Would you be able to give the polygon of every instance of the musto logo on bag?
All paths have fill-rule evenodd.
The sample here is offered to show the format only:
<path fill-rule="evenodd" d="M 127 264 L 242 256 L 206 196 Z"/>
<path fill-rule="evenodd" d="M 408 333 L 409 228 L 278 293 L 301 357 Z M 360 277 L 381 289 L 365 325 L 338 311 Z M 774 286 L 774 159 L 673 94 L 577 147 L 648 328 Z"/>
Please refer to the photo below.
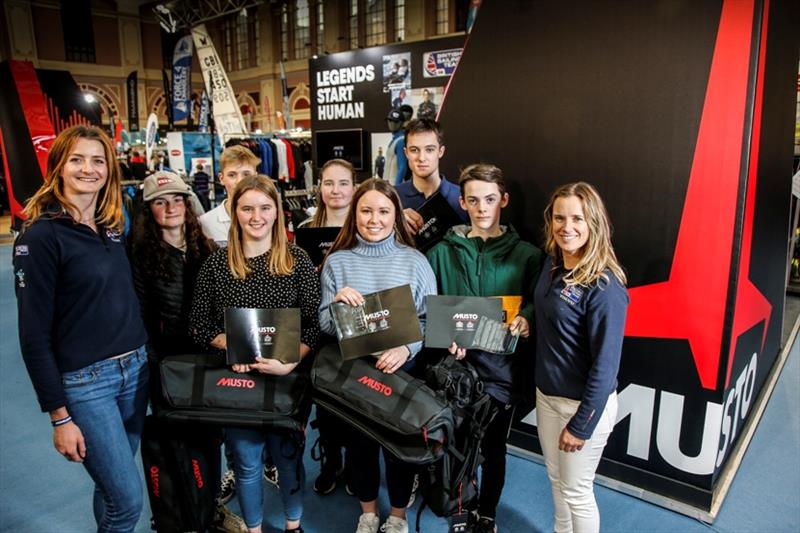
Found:
<path fill-rule="evenodd" d="M 256 384 L 254 380 L 250 379 L 227 377 L 222 377 L 217 381 L 216 386 L 221 387 L 225 387 L 244 388 L 251 389 L 255 388 Z"/>
<path fill-rule="evenodd" d="M 192 458 L 191 462 L 192 462 L 193 473 L 196 481 L 196 485 L 198 489 L 202 489 L 204 485 L 203 479 L 199 463 L 197 459 Z"/>
<path fill-rule="evenodd" d="M 391 396 L 393 391 L 391 387 L 377 380 L 366 375 L 365 375 L 358 379 L 358 383 L 362 384 L 371 389 L 386 396 Z"/>
<path fill-rule="evenodd" d="M 452 318 L 456 331 L 474 331 L 477 323 L 479 319 L 479 315 L 472 313 L 455 313 Z"/>
<path fill-rule="evenodd" d="M 259 327 L 252 328 L 252 333 L 258 340 L 262 345 L 267 346 L 271 346 L 273 343 L 273 338 L 277 331 L 274 326 L 263 326 Z"/>
<path fill-rule="evenodd" d="M 157 498 L 160 498 L 159 472 L 159 468 L 156 466 L 151 466 L 151 467 L 149 472 L 153 495 Z"/>

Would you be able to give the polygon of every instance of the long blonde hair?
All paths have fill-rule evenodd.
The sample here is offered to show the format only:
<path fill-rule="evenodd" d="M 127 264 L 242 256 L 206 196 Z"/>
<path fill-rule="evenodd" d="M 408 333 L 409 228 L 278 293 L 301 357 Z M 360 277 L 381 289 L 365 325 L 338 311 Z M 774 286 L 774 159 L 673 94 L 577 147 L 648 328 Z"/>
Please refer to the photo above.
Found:
<path fill-rule="evenodd" d="M 325 227 L 327 223 L 327 207 L 322 198 L 322 182 L 324 178 L 325 171 L 332 166 L 339 166 L 349 171 L 354 188 L 355 186 L 355 169 L 351 163 L 342 159 L 331 159 L 324 164 L 320 170 L 320 179 L 316 194 L 316 203 L 317 209 L 307 227 L 316 228 Z"/>
<path fill-rule="evenodd" d="M 234 277 L 238 279 L 244 279 L 252 272 L 252 268 L 244 253 L 242 233 L 236 214 L 237 206 L 242 195 L 251 190 L 256 190 L 264 194 L 274 202 L 277 210 L 276 220 L 273 225 L 271 237 L 271 253 L 268 265 L 269 272 L 274 275 L 290 275 L 294 266 L 294 259 L 289 250 L 289 245 L 285 230 L 284 216 L 280 197 L 276 188 L 269 177 L 264 175 L 254 175 L 242 178 L 236 186 L 231 199 L 231 223 L 227 251 L 228 265 Z"/>
<path fill-rule="evenodd" d="M 64 180 L 62 174 L 70 154 L 76 143 L 81 138 L 99 142 L 103 146 L 108 172 L 106 182 L 99 192 L 95 213 L 95 224 L 121 233 L 124 228 L 124 218 L 122 208 L 121 173 L 111 141 L 104 131 L 94 126 L 77 125 L 64 130 L 56 137 L 48 154 L 45 182 L 29 200 L 23 212 L 27 218 L 23 230 L 47 212 L 48 205 L 58 203 L 65 212 L 71 216 L 80 211 L 64 194 Z"/>
<path fill-rule="evenodd" d="M 601 278 L 608 282 L 606 271 L 610 271 L 624 286 L 627 282 L 626 275 L 616 257 L 611 241 L 612 230 L 604 203 L 595 188 L 586 182 L 576 182 L 562 185 L 553 193 L 544 213 L 544 236 L 546 253 L 554 256 L 556 265 L 563 265 L 563 254 L 556 242 L 552 230 L 553 209 L 556 199 L 574 196 L 580 200 L 589 230 L 588 237 L 577 265 L 563 279 L 569 285 L 589 286 L 596 283 Z"/>

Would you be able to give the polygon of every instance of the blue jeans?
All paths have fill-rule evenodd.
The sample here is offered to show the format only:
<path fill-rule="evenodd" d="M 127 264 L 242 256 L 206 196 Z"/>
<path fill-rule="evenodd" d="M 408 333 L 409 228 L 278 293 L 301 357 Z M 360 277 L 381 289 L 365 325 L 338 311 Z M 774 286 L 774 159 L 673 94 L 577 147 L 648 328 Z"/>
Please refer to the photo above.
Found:
<path fill-rule="evenodd" d="M 75 423 L 81 429 L 86 445 L 86 455 L 83 465 L 95 483 L 94 502 L 94 515 L 100 532 L 132 532 L 137 524 L 143 505 L 143 487 L 135 456 L 140 442 L 148 401 L 148 371 L 146 350 L 143 346 L 123 358 L 103 360 L 78 370 L 61 374 L 67 400 L 67 408 Z"/>
<path fill-rule="evenodd" d="M 227 444 L 233 450 L 237 493 L 244 521 L 249 529 L 261 525 L 263 518 L 263 484 L 262 477 L 264 449 L 268 452 L 279 472 L 280 488 L 285 517 L 289 521 L 300 520 L 303 513 L 303 501 L 305 489 L 305 471 L 303 463 L 304 437 L 301 433 L 294 433 L 287 430 L 270 430 L 235 428 L 226 428 Z"/>

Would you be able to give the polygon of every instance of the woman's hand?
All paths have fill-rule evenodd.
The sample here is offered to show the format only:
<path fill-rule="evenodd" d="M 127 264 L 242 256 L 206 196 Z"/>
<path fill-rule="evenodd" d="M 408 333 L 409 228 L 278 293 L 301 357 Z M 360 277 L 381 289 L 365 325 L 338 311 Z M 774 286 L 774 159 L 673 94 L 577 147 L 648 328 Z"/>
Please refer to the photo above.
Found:
<path fill-rule="evenodd" d="M 570 433 L 565 426 L 560 435 L 559 442 L 559 450 L 570 453 L 578 451 L 584 447 L 585 440 L 576 437 Z"/>
<path fill-rule="evenodd" d="M 448 349 L 449 353 L 455 355 L 456 360 L 460 360 L 465 358 L 467 350 L 458 346 L 454 341 Z"/>
<path fill-rule="evenodd" d="M 276 359 L 265 359 L 260 357 L 256 357 L 256 363 L 249 365 L 252 370 L 256 370 L 261 373 L 282 376 L 287 375 L 295 369 L 298 363 L 283 363 Z"/>
<path fill-rule="evenodd" d="M 247 364 L 233 364 L 231 369 L 235 372 L 240 373 L 246 373 L 250 371 L 251 369 L 251 365 Z"/>
<path fill-rule="evenodd" d="M 337 292 L 333 300 L 335 302 L 341 301 L 346 303 L 352 306 L 358 306 L 364 304 L 364 298 L 361 293 L 354 289 L 349 287 L 345 287 Z"/>
<path fill-rule="evenodd" d="M 530 327 L 529 323 L 525 317 L 519 315 L 510 323 L 510 332 L 514 335 L 519 335 L 523 338 L 528 338 L 530 334 Z"/>
<path fill-rule="evenodd" d="M 69 422 L 54 428 L 53 439 L 55 449 L 62 455 L 70 461 L 82 463 L 86 454 L 86 447 L 84 438 L 80 429 L 74 422 Z"/>
<path fill-rule="evenodd" d="M 410 350 L 405 346 L 400 346 L 384 351 L 378 359 L 375 367 L 385 373 L 391 374 L 403 366 L 410 356 Z"/>

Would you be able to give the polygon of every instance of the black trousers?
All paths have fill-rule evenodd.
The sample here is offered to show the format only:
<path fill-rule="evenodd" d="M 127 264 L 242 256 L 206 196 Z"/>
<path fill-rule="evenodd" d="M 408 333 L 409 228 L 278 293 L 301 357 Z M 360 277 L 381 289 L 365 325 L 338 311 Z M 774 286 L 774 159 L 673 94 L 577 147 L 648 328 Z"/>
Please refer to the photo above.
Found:
<path fill-rule="evenodd" d="M 348 440 L 347 436 L 351 433 L 350 428 L 321 406 L 317 405 L 316 410 L 316 422 L 320 440 L 320 444 L 325 454 L 325 460 L 331 464 L 337 471 L 342 467 L 342 449 Z"/>
<path fill-rule="evenodd" d="M 410 498 L 415 474 L 417 470 L 415 466 L 399 461 L 378 443 L 372 439 L 360 433 L 350 432 L 346 446 L 346 461 L 351 471 L 355 492 L 361 502 L 368 502 L 377 499 L 380 485 L 380 453 L 382 449 L 386 468 L 386 482 L 391 506 L 397 508 L 405 508 Z"/>
<path fill-rule="evenodd" d="M 481 468 L 481 479 L 478 502 L 478 513 L 482 516 L 495 518 L 497 509 L 505 482 L 506 467 L 507 439 L 513 417 L 514 410 L 513 406 L 502 403 L 492 398 L 492 403 L 497 410 L 497 414 L 487 429 L 481 444 L 481 453 L 484 458 Z"/>

